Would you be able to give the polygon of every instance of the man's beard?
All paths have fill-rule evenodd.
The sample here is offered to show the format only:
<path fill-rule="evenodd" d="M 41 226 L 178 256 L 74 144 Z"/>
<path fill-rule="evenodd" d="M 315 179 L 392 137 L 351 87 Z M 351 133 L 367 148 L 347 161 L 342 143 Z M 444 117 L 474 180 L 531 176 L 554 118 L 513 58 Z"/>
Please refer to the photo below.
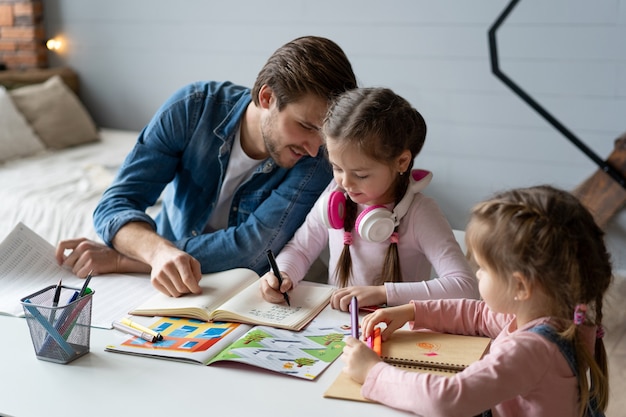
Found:
<path fill-rule="evenodd" d="M 278 165 L 283 168 L 292 168 L 294 164 L 292 163 L 286 165 L 284 161 L 280 159 L 281 156 L 278 142 L 276 140 L 276 136 L 273 128 L 276 124 L 276 114 L 272 112 L 268 118 L 264 119 L 261 126 L 261 132 L 264 143 L 269 155 L 276 163 Z"/>
<path fill-rule="evenodd" d="M 285 167 L 280 159 L 280 153 L 278 149 L 278 146 L 272 135 L 271 129 L 262 129 L 262 137 L 266 148 L 268 152 L 270 157 L 281 167 L 289 168 L 291 167 Z"/>

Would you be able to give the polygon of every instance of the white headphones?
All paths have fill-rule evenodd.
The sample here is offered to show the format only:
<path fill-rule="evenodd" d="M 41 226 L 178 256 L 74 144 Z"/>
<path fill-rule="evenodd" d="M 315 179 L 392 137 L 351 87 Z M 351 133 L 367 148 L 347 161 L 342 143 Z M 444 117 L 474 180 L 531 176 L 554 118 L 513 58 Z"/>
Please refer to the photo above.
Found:
<path fill-rule="evenodd" d="M 368 207 L 360 213 L 355 222 L 355 229 L 364 240 L 378 243 L 387 240 L 392 234 L 394 230 L 409 209 L 415 195 L 425 189 L 432 179 L 433 173 L 426 170 L 416 169 L 411 171 L 410 182 L 406 192 L 401 201 L 391 211 L 382 205 L 374 205 Z M 345 193 L 341 191 L 333 191 L 324 196 L 324 200 L 319 206 L 322 218 L 327 227 L 340 230 L 344 225 L 346 198 Z"/>

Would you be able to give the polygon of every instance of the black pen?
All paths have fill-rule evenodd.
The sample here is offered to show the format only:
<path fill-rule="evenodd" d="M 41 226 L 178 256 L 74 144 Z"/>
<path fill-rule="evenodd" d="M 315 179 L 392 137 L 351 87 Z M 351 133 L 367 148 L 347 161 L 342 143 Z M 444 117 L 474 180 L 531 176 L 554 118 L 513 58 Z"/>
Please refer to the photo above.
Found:
<path fill-rule="evenodd" d="M 51 310 L 50 319 L 50 323 L 54 324 L 55 320 L 56 313 L 56 309 L 58 306 L 59 301 L 62 287 L 62 279 L 60 279 L 59 282 L 56 287 L 55 290 L 53 297 L 52 305 L 53 309 Z"/>
<path fill-rule="evenodd" d="M 55 289 L 55 292 L 53 298 L 53 307 L 57 307 L 59 302 L 61 290 L 62 288 L 62 279 L 60 279 L 58 284 Z"/>
<path fill-rule="evenodd" d="M 269 248 L 267 251 L 267 257 L 273 272 L 276 277 L 277 277 L 279 285 L 279 292 L 283 281 L 274 256 L 272 251 Z M 288 293 L 284 292 L 283 294 L 284 298 L 288 305 L 289 306 L 290 306 L 290 302 Z"/>
<path fill-rule="evenodd" d="M 79 297 L 85 296 L 87 293 L 89 283 L 92 277 L 93 270 L 91 270 L 88 274 L 83 285 L 79 294 Z"/>

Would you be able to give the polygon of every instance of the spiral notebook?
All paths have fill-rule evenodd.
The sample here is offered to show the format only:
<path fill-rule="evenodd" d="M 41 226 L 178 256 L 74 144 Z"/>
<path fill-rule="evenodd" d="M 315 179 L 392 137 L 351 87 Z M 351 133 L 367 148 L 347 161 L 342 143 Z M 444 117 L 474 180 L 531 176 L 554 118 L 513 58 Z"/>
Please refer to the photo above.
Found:
<path fill-rule="evenodd" d="M 449 376 L 461 371 L 474 362 L 478 360 L 487 352 L 491 339 L 486 337 L 448 334 L 423 331 L 398 330 L 394 332 L 391 338 L 383 343 L 381 359 L 385 362 L 408 371 L 423 372 Z M 371 402 L 360 395 L 361 385 L 352 379 L 342 371 L 333 383 L 324 394 L 324 397 Z"/>

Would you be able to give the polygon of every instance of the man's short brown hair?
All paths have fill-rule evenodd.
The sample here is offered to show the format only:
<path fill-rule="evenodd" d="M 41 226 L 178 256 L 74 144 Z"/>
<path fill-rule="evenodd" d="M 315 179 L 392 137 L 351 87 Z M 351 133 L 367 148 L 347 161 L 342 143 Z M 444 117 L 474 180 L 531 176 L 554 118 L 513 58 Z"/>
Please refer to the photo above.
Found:
<path fill-rule="evenodd" d="M 313 36 L 304 36 L 293 40 L 284 45 L 274 52 L 260 71 L 258 75 L 252 90 L 252 98 L 255 104 L 259 105 L 259 91 L 263 85 L 270 86 L 277 100 L 278 109 L 281 110 L 289 103 L 297 101 L 305 95 L 312 94 L 325 99 L 329 99 L 344 91 L 357 87 L 357 81 L 348 58 L 340 47 L 334 42 L 326 38 Z"/>

